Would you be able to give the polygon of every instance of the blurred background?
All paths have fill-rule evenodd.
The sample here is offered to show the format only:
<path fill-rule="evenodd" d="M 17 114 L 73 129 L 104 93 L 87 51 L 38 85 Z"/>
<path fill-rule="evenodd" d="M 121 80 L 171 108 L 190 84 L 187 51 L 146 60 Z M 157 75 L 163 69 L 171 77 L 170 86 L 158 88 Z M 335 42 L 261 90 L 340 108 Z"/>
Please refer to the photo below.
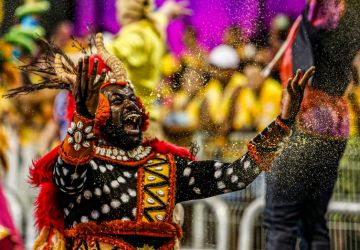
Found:
<path fill-rule="evenodd" d="M 293 23 L 305 6 L 305 1 L 293 0 L 189 0 L 189 6 L 193 15 L 177 18 L 168 25 L 165 40 L 166 49 L 161 61 L 155 62 L 162 75 L 150 95 L 155 98 L 151 108 L 153 115 L 152 122 L 158 126 L 153 135 L 188 148 L 195 143 L 201 148 L 196 156 L 200 159 L 214 159 L 231 162 L 247 151 L 246 143 L 258 132 L 265 128 L 280 112 L 282 89 L 279 63 L 275 63 L 270 74 L 264 74 L 264 69 L 273 59 L 285 40 Z M 40 1 L 0 0 L 1 21 L 0 32 L 0 55 L 1 71 L 0 94 L 4 94 L 8 89 L 40 81 L 39 77 L 14 69 L 41 54 L 41 48 L 35 40 L 39 36 L 48 39 L 66 52 L 75 62 L 84 49 L 89 50 L 91 36 L 97 32 L 104 32 L 108 44 L 117 36 L 122 27 L 117 20 L 115 0 L 58 0 Z M 7 169 L 1 172 L 1 181 L 15 224 L 27 249 L 31 249 L 36 233 L 33 217 L 33 202 L 38 192 L 27 183 L 29 167 L 33 161 L 54 147 L 62 138 L 62 131 L 68 125 L 61 119 L 65 114 L 66 93 L 62 91 L 44 90 L 37 93 L 26 95 L 11 100 L 0 98 L 1 133 L 0 137 L 2 157 L 8 158 Z M 183 249 L 264 249 L 264 230 L 262 225 L 265 185 L 264 176 L 260 175 L 246 190 L 201 201 L 184 203 L 185 219 L 183 226 L 185 233 L 182 243 Z M 346 95 L 351 111 L 351 136 L 340 166 L 340 174 L 328 214 L 332 248 L 337 250 L 360 249 L 360 149 L 359 136 L 360 90 L 359 86 L 360 56 L 354 59 L 354 77 Z M 36 10 L 20 8 L 35 2 L 40 4 Z M 163 4 L 164 0 L 156 0 L 157 7 Z"/>

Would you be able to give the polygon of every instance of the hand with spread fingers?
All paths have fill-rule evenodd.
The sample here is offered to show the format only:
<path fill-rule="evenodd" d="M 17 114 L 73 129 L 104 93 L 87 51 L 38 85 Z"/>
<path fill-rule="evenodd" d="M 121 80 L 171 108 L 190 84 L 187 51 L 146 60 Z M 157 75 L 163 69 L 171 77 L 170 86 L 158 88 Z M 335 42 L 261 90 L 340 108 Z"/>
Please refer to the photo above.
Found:
<path fill-rule="evenodd" d="M 300 110 L 301 104 L 304 96 L 304 92 L 306 85 L 315 72 L 315 67 L 310 67 L 302 77 L 302 70 L 297 70 L 295 77 L 288 80 L 286 89 L 284 89 L 284 94 L 282 103 L 282 107 L 281 118 L 288 121 L 292 123 L 294 122 L 297 115 Z"/>
<path fill-rule="evenodd" d="M 89 68 L 89 57 L 85 57 L 84 62 L 81 58 L 78 62 L 76 83 L 75 84 L 73 92 L 76 104 L 76 110 L 79 114 L 84 116 L 88 118 L 94 118 L 98 103 L 99 99 L 99 92 L 100 88 L 104 81 L 106 76 L 106 72 L 104 69 L 101 75 L 98 79 L 96 79 L 98 66 L 98 61 L 96 58 L 94 61 L 94 66 L 91 71 L 90 75 L 88 74 Z"/>

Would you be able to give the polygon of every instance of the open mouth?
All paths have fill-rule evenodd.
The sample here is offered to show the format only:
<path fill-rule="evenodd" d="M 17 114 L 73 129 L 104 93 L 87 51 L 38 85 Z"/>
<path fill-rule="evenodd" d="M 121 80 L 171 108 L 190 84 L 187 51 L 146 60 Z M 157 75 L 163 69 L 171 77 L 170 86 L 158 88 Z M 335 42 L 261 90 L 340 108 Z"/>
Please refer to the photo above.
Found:
<path fill-rule="evenodd" d="M 137 135 L 140 133 L 140 129 L 141 117 L 139 114 L 135 113 L 132 112 L 125 115 L 123 121 L 123 127 L 126 134 L 133 135 Z"/>

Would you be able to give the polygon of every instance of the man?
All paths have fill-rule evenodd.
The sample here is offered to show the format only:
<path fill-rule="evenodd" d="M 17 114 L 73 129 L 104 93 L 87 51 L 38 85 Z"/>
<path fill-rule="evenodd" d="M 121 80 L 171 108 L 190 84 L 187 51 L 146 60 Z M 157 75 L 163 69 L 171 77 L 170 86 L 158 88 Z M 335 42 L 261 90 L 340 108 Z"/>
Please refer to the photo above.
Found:
<path fill-rule="evenodd" d="M 264 220 L 267 231 L 266 249 L 275 249 L 290 250 L 295 249 L 298 228 L 298 224 L 302 225 L 303 245 L 304 249 L 330 249 L 329 233 L 325 216 L 337 177 L 338 165 L 345 148 L 349 130 L 349 118 L 347 105 L 343 96 L 351 79 L 352 61 L 360 45 L 360 22 L 358 13 L 360 9 L 359 1 L 336 1 L 310 0 L 303 13 L 297 20 L 290 33 L 290 43 L 283 58 L 282 73 L 283 84 L 296 68 L 305 68 L 311 65 L 315 65 L 317 70 L 310 84 L 306 89 L 304 100 L 298 118 L 297 130 L 292 135 L 289 145 L 279 157 L 274 162 L 272 172 L 267 175 L 267 184 L 266 205 Z"/>
<path fill-rule="evenodd" d="M 36 88 L 49 87 L 65 87 L 70 89 L 69 82 L 76 102 L 76 111 L 66 137 L 60 145 L 36 163 L 30 174 L 32 183 L 41 188 L 37 201 L 37 224 L 41 232 L 34 249 L 51 248 L 56 249 L 176 249 L 182 233 L 178 225 L 171 221 L 175 204 L 184 201 L 209 197 L 242 189 L 252 182 L 262 170 L 269 171 L 272 161 L 281 150 L 284 140 L 291 132 L 291 125 L 300 107 L 304 86 L 315 69 L 310 69 L 301 80 L 299 71 L 293 81 L 289 81 L 288 90 L 291 97 L 286 101 L 283 113 L 260 134 L 249 143 L 249 152 L 232 164 L 215 161 L 196 161 L 189 151 L 155 139 L 143 140 L 142 136 L 148 124 L 148 116 L 139 98 L 135 96 L 134 91 L 127 77 L 127 73 L 120 61 L 105 50 L 102 35 L 98 34 L 96 38 L 97 55 L 80 61 L 77 68 L 64 67 L 61 55 L 57 54 L 50 72 L 56 72 L 56 75 L 49 74 L 47 79 L 50 83 L 44 83 Z M 23 93 L 22 88 L 9 93 Z"/>

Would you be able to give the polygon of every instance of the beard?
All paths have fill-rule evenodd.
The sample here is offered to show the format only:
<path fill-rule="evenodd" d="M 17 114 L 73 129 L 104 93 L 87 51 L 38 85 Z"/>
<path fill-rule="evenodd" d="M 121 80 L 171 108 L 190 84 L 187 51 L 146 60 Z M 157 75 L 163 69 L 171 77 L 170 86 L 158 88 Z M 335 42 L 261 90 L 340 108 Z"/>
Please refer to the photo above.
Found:
<path fill-rule="evenodd" d="M 101 130 L 101 138 L 100 142 L 102 141 L 103 144 L 120 148 L 124 150 L 130 150 L 139 146 L 142 142 L 143 138 L 143 134 L 141 130 L 140 130 L 138 134 L 127 134 L 123 127 L 121 128 L 118 127 L 114 125 L 113 124 L 109 119 L 105 125 L 101 127 L 100 132 Z"/>

